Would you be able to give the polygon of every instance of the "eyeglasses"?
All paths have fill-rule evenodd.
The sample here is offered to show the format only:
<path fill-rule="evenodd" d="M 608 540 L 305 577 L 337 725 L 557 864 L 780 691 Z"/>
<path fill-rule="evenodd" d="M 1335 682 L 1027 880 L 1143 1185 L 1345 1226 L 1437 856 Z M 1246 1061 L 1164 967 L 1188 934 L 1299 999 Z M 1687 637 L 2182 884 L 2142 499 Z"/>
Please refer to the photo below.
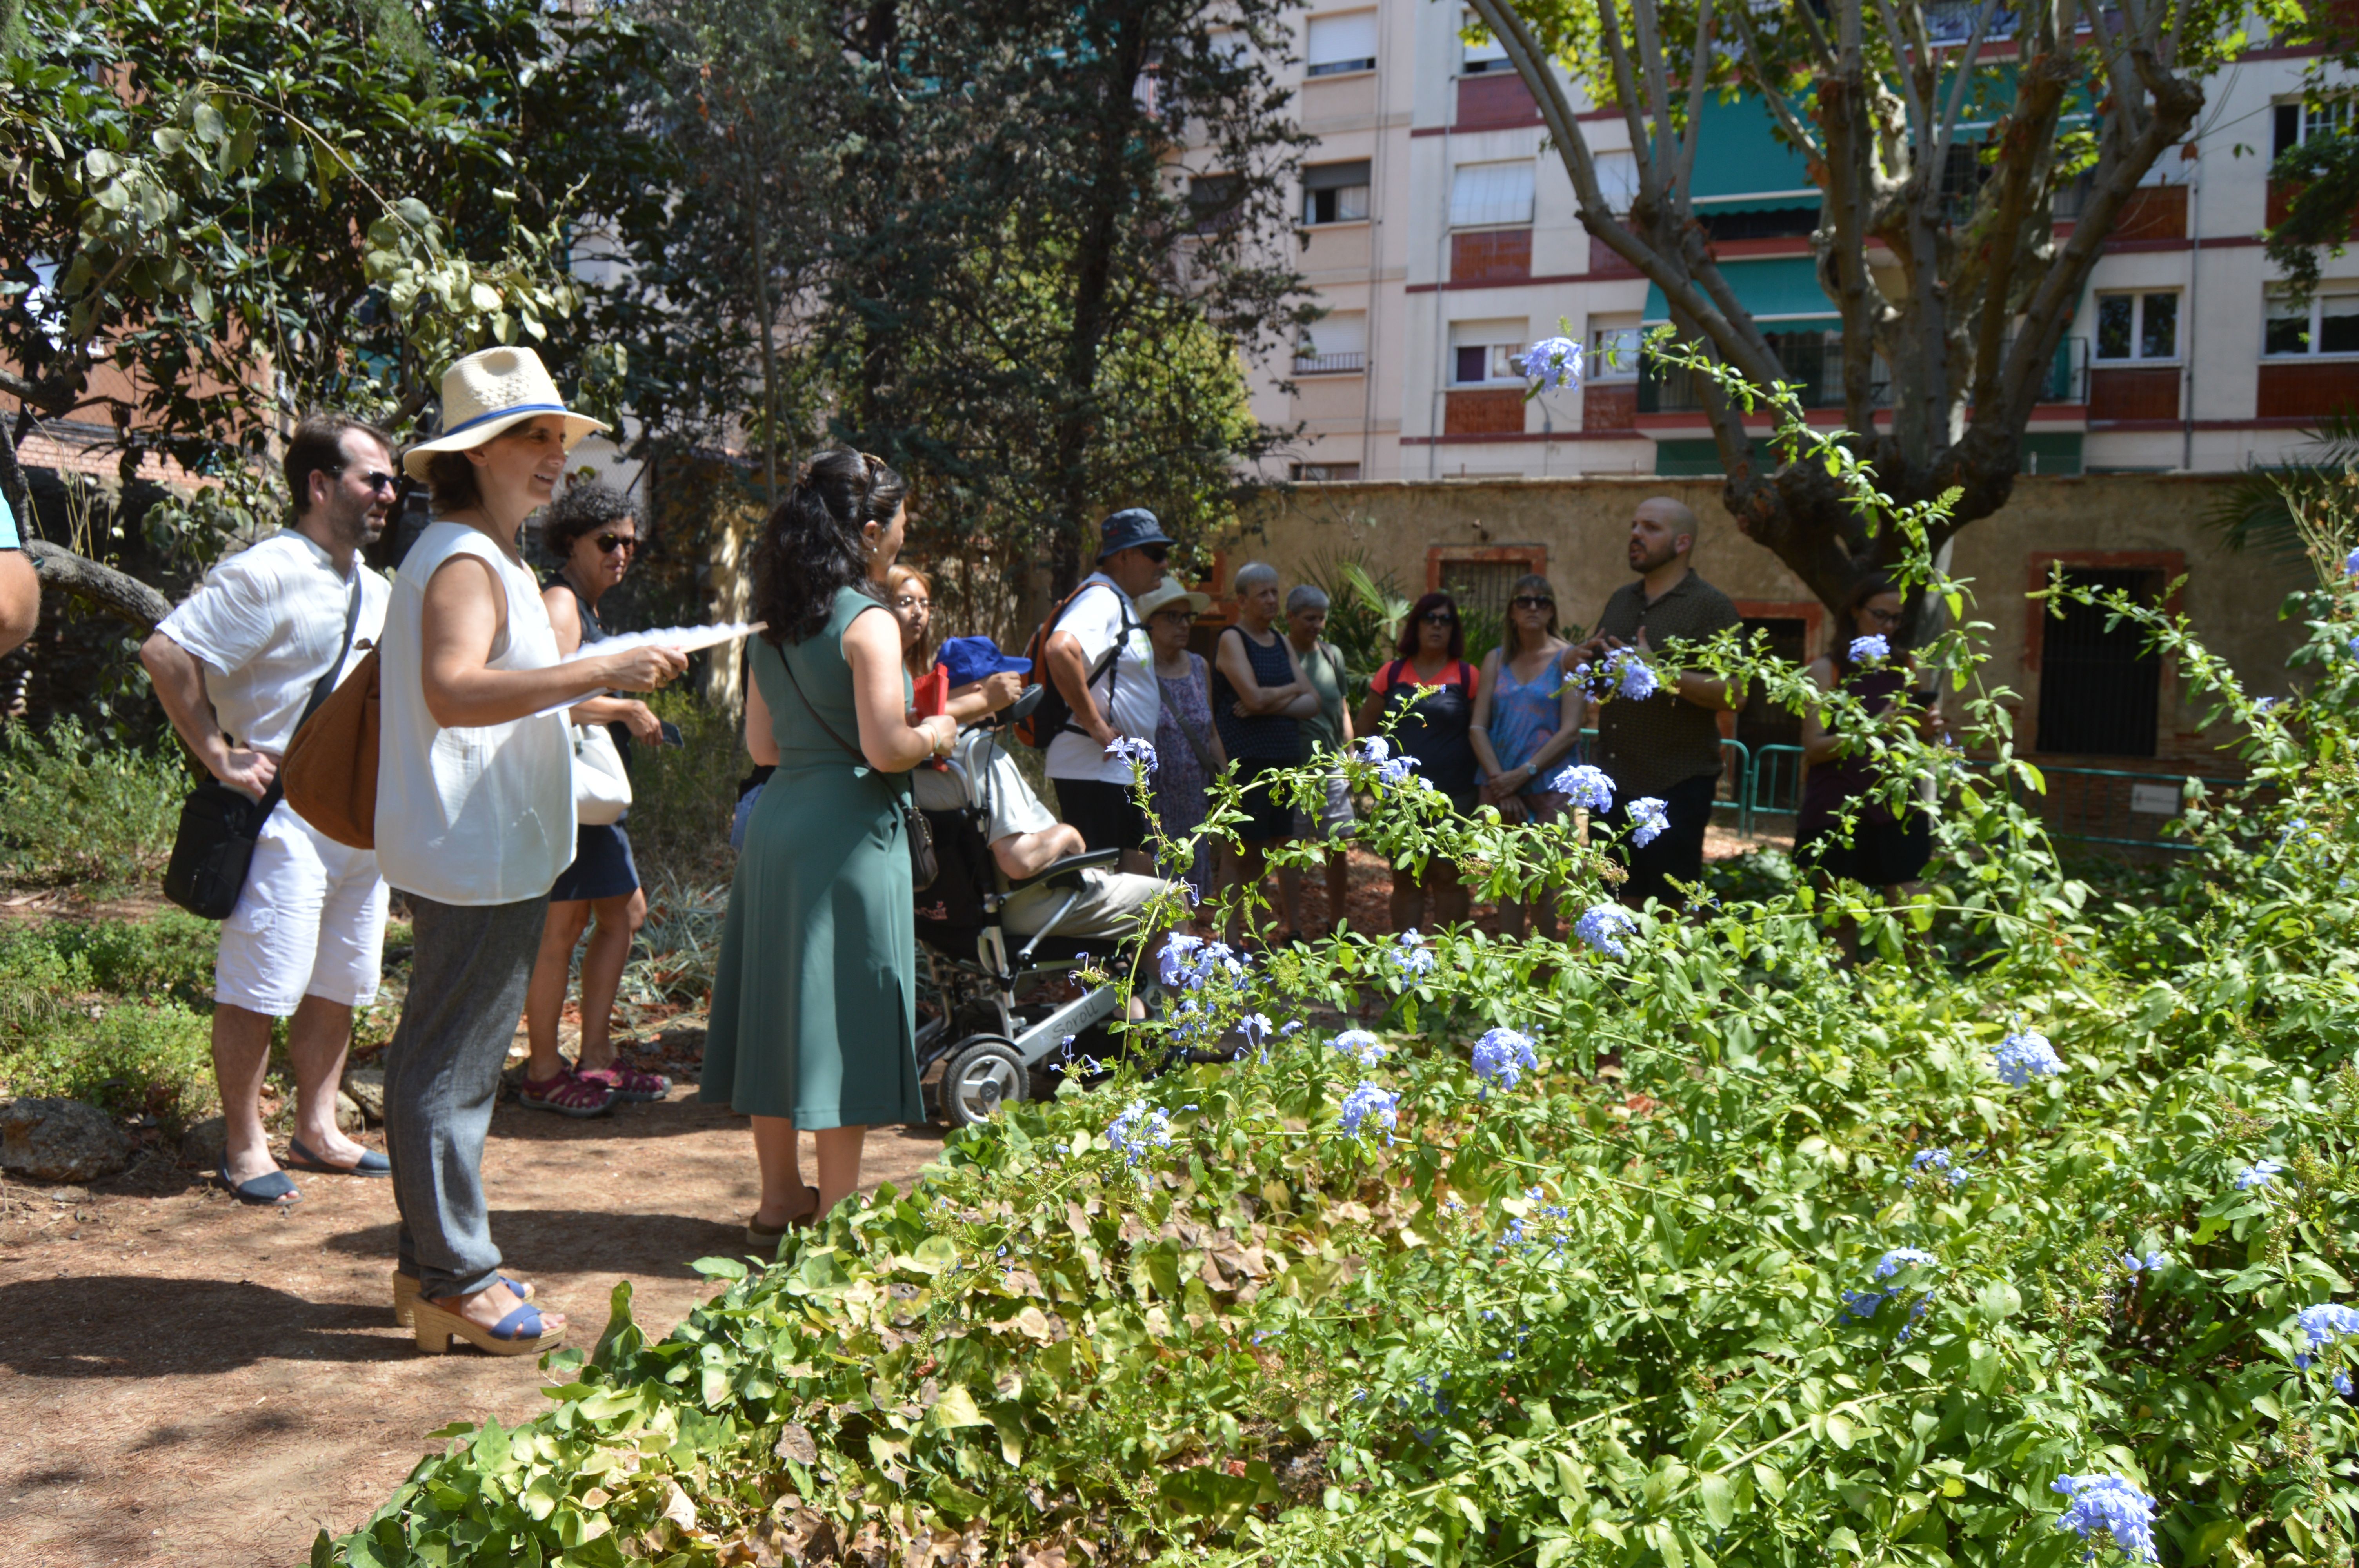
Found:
<path fill-rule="evenodd" d="M 893 601 L 893 609 L 905 611 L 913 610 L 929 611 L 930 608 L 930 599 L 907 595 L 897 597 Z"/>
<path fill-rule="evenodd" d="M 1430 625 L 1444 626 L 1455 624 L 1457 618 L 1453 612 L 1437 610 L 1427 613 L 1421 618 L 1424 623 Z"/>
<path fill-rule="evenodd" d="M 1881 626 L 1897 626 L 1904 619 L 1904 611 L 1897 610 L 1888 610 L 1868 607 L 1864 611 L 1866 617 Z"/>
<path fill-rule="evenodd" d="M 634 535 L 625 535 L 609 532 L 596 536 L 595 543 L 598 549 L 602 554 L 612 554 L 619 549 L 625 554 L 635 554 L 640 541 Z"/>
<path fill-rule="evenodd" d="M 1516 596 L 1512 600 L 1513 607 L 1521 610 L 1554 609 L 1553 599 L 1530 595 Z"/>
<path fill-rule="evenodd" d="M 382 470 L 370 470 L 360 475 L 363 485 L 373 493 L 395 490 L 399 482 L 399 476 Z M 340 476 L 347 470 L 341 468 L 337 470 Z"/>
<path fill-rule="evenodd" d="M 1158 565 L 1166 563 L 1169 557 L 1169 546 L 1160 544 L 1138 546 L 1148 560 Z"/>

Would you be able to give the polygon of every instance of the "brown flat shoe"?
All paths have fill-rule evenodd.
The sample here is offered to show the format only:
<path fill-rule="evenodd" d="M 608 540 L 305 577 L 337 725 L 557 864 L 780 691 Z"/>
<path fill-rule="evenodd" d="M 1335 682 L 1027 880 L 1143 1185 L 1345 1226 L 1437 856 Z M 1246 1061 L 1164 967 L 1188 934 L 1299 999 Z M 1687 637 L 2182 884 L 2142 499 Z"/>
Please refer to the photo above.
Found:
<path fill-rule="evenodd" d="M 761 1225 L 757 1217 L 748 1220 L 745 1230 L 748 1244 L 756 1248 L 770 1249 L 773 1253 L 788 1232 L 798 1228 L 807 1228 L 814 1225 L 819 1216 L 819 1193 L 816 1187 L 806 1184 L 804 1188 L 810 1198 L 809 1206 L 801 1212 L 789 1217 L 782 1226 L 773 1228 Z"/>

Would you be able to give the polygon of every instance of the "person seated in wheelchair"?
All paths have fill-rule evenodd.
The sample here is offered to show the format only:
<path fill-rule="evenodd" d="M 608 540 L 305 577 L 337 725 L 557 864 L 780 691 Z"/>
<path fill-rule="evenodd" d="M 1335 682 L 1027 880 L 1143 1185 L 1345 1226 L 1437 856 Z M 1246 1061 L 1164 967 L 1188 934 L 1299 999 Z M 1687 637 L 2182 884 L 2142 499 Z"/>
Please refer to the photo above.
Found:
<path fill-rule="evenodd" d="M 1088 852 L 1081 832 L 1049 811 L 999 741 L 997 728 L 979 726 L 962 732 L 943 769 L 918 768 L 912 777 L 918 805 L 925 812 L 972 812 L 987 843 L 998 892 L 1006 897 L 1000 910 L 1000 926 L 1011 937 L 1034 937 L 1053 922 L 1053 937 L 1065 940 L 1126 939 L 1135 932 L 1147 905 L 1176 885 L 1154 877 L 1093 867 L 1081 872 L 1081 887 L 1038 884 L 1009 892 L 1009 886 L 1038 875 L 1060 860 Z M 948 672 L 951 710 L 992 676 L 1029 671 L 1029 660 L 1003 654 L 989 637 L 950 638 L 936 661 Z M 929 919 L 933 898 L 920 893 L 917 911 L 921 923 Z"/>

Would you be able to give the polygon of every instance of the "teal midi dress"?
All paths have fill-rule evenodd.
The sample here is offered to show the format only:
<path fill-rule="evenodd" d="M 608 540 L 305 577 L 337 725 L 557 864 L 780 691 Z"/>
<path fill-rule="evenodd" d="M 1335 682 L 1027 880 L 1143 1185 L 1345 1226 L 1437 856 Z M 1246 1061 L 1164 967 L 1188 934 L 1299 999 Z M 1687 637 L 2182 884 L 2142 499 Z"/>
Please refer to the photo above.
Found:
<path fill-rule="evenodd" d="M 912 881 L 902 808 L 910 790 L 908 774 L 881 774 L 847 753 L 814 719 L 787 676 L 789 662 L 803 694 L 843 740 L 858 744 L 852 674 L 840 641 L 854 617 L 880 601 L 847 587 L 821 633 L 782 651 L 758 636 L 751 643 L 750 672 L 769 709 L 779 761 L 748 820 L 723 927 L 699 1098 L 751 1115 L 789 1119 L 802 1130 L 923 1122 L 925 1116 L 914 1049 L 915 936 Z"/>

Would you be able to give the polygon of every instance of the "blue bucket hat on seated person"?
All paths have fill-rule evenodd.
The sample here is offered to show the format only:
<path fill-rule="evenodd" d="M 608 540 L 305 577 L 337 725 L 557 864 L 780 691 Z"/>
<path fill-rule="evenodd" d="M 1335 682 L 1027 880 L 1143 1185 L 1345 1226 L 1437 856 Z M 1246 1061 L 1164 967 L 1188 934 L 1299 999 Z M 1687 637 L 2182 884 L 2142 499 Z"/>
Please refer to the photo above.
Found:
<path fill-rule="evenodd" d="M 1029 659 L 1004 654 L 993 640 L 983 635 L 947 639 L 938 653 L 937 664 L 946 670 L 952 688 L 972 685 L 997 673 L 1027 673 L 1033 667 Z"/>
<path fill-rule="evenodd" d="M 1146 508 L 1134 507 L 1116 512 L 1104 520 L 1101 532 L 1101 547 L 1096 558 L 1102 562 L 1119 551 L 1142 546 L 1159 544 L 1169 546 L 1175 543 L 1163 531 L 1155 514 Z"/>

